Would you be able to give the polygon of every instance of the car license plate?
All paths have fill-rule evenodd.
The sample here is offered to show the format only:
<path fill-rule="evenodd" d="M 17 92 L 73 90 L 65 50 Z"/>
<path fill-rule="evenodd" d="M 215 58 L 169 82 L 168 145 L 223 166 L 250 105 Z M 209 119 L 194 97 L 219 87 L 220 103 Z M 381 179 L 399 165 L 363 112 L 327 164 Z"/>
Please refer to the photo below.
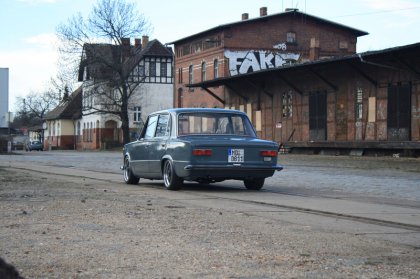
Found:
<path fill-rule="evenodd" d="M 228 149 L 228 162 L 231 163 L 239 163 L 244 162 L 244 149 Z"/>

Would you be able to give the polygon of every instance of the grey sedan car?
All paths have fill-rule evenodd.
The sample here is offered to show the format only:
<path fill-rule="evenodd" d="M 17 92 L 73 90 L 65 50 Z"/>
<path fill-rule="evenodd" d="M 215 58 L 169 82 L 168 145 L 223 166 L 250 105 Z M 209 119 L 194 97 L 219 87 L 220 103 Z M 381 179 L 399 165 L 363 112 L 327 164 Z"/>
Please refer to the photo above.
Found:
<path fill-rule="evenodd" d="M 170 190 L 178 190 L 182 185 L 183 181 L 194 181 L 205 184 L 224 181 L 230 179 L 243 181 L 246 188 L 252 190 L 258 190 L 262 188 L 266 178 L 272 176 L 276 170 L 283 170 L 282 166 L 277 164 L 278 146 L 276 142 L 258 139 L 253 126 L 245 113 L 234 110 L 198 108 L 181 108 L 165 110 L 153 113 L 149 116 L 138 139 L 125 145 L 123 149 L 123 164 L 122 168 L 124 180 L 127 184 L 137 184 L 140 178 L 163 180 L 166 188 Z"/>
<path fill-rule="evenodd" d="M 26 147 L 27 152 L 28 151 L 36 150 L 39 151 L 43 151 L 43 145 L 41 141 L 29 141 Z"/>

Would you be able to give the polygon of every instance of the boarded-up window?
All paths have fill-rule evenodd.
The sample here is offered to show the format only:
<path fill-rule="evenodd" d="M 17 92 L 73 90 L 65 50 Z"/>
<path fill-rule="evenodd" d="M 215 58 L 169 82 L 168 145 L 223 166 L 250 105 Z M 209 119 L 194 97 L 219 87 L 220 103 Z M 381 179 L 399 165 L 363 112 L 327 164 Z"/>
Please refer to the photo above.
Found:
<path fill-rule="evenodd" d="M 246 106 L 246 111 L 247 115 L 251 122 L 253 121 L 252 108 L 252 104 L 250 103 L 249 102 Z"/>
<path fill-rule="evenodd" d="M 368 122 L 375 122 L 376 120 L 376 97 L 369 97 L 368 110 Z"/>

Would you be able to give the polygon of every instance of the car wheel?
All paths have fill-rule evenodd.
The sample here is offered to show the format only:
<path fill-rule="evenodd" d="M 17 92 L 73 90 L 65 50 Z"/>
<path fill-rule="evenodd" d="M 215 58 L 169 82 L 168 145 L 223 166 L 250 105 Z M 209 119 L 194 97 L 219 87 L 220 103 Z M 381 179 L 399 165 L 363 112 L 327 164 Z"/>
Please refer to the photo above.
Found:
<path fill-rule="evenodd" d="M 178 190 L 183 182 L 183 178 L 178 177 L 174 170 L 173 164 L 171 160 L 167 160 L 164 162 L 163 173 L 163 178 L 165 187 L 169 190 Z"/>
<path fill-rule="evenodd" d="M 133 174 L 132 171 L 130 161 L 131 160 L 127 157 L 125 157 L 124 162 L 123 174 L 124 180 L 126 184 L 138 184 L 138 183 L 140 179 Z"/>
<path fill-rule="evenodd" d="M 245 187 L 249 190 L 259 190 L 263 187 L 265 180 L 265 178 L 255 178 L 253 179 L 245 179 L 244 182 Z"/>

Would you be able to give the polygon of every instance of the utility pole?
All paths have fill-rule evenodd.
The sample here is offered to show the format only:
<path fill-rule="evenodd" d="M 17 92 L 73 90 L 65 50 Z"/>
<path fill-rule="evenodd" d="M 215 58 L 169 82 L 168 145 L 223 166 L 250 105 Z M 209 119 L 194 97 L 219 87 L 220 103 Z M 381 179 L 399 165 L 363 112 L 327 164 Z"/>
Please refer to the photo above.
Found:
<path fill-rule="evenodd" d="M 7 120 L 6 118 L 8 129 L 8 153 L 11 153 L 12 149 L 12 145 L 11 128 L 11 118 L 12 112 L 8 111 L 6 114 L 7 116 Z"/>

